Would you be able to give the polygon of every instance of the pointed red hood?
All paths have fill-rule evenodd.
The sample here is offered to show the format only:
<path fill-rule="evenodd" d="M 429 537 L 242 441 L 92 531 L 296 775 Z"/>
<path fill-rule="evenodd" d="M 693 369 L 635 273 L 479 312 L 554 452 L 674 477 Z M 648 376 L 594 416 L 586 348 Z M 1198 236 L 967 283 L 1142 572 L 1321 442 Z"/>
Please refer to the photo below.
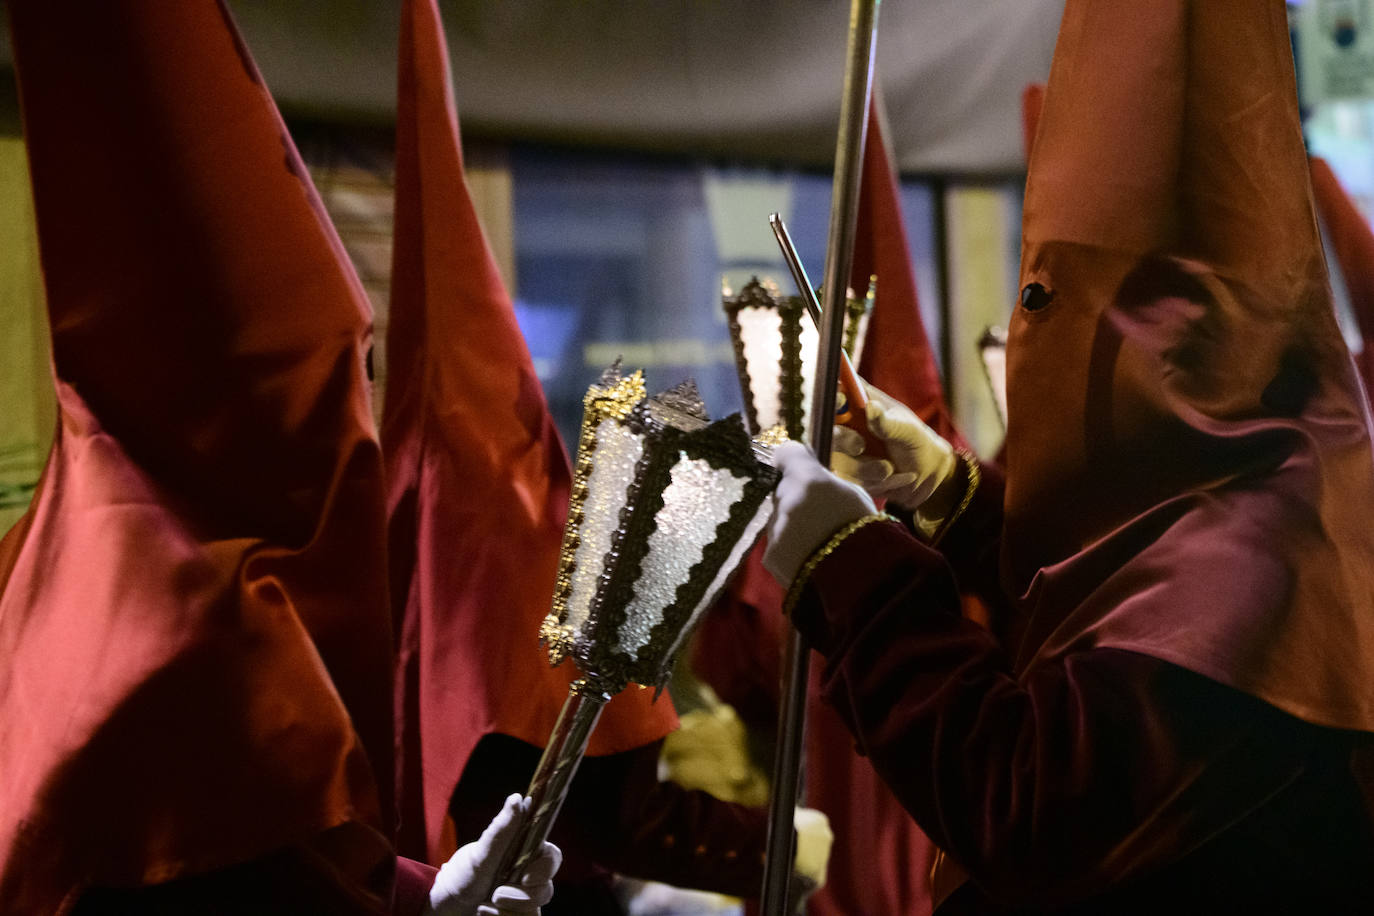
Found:
<path fill-rule="evenodd" d="M 0 837 L 0 897 L 20 910 L 53 911 L 60 896 L 87 882 L 138 885 L 245 860 L 346 823 L 367 847 L 356 883 L 389 854 L 377 788 L 390 788 L 390 658 L 380 460 L 371 424 L 364 365 L 369 309 L 278 114 L 226 11 L 215 2 L 77 4 L 51 2 L 9 4 L 52 334 L 61 427 L 29 516 L 4 542 L 0 602 Z"/>
<path fill-rule="evenodd" d="M 866 290 L 870 277 L 877 276 L 874 304 L 858 371 L 863 378 L 908 406 L 937 432 L 959 446 L 967 447 L 948 410 L 933 349 L 923 324 L 905 224 L 901 214 L 897 179 L 884 137 L 878 105 L 880 96 L 876 95 L 869 109 L 868 138 L 865 148 L 851 283 L 853 290 Z"/>
<path fill-rule="evenodd" d="M 1090 645 L 1123 648 L 1159 657 L 1235 687 L 1319 725 L 1374 729 L 1374 598 L 1368 587 L 1374 541 L 1365 516 L 1374 499 L 1374 467 L 1362 395 L 1334 321 L 1307 180 L 1285 8 L 1281 0 L 1172 0 L 1148 4 L 1100 4 L 1068 0 L 1026 186 L 1020 301 L 1012 322 L 1008 353 L 1009 393 L 1005 560 L 1031 616 L 1021 666 Z"/>
<path fill-rule="evenodd" d="M 466 187 L 442 25 L 434 0 L 405 0 L 402 19 L 398 111 L 395 225 L 383 442 L 387 457 L 394 602 L 403 612 L 399 647 L 398 704 L 404 827 L 423 828 L 423 836 L 405 830 L 405 850 L 437 855 L 443 817 L 470 753 L 482 735 L 500 732 L 543 747 L 576 673 L 570 664 L 551 670 L 537 637 L 552 600 L 570 484 L 569 463 Z M 677 726 L 671 701 L 633 687 L 608 703 L 589 745 L 592 755 L 625 751 L 657 740 Z"/>

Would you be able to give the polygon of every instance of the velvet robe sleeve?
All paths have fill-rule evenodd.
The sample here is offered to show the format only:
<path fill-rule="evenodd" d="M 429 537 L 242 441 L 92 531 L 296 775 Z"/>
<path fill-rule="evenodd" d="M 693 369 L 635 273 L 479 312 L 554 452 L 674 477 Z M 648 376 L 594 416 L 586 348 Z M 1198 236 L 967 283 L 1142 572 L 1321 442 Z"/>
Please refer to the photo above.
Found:
<path fill-rule="evenodd" d="M 1002 507 L 1005 489 L 1005 476 L 1000 467 L 990 462 L 978 467 L 979 481 L 964 511 L 948 529 L 939 533 L 938 548 L 954 573 L 961 590 L 969 591 L 1000 608 L 1006 605 L 1005 593 L 999 587 L 999 558 L 1001 543 Z M 960 480 L 964 486 L 968 485 L 971 467 L 962 461 L 959 470 Z"/>
<path fill-rule="evenodd" d="M 1017 642 L 1021 627 L 1014 610 L 1000 586 L 1000 556 L 1003 494 L 1005 490 L 1005 476 L 999 465 L 983 462 L 979 467 L 979 480 L 964 510 L 947 530 L 939 532 L 937 548 L 952 570 L 959 592 L 978 598 L 986 624 L 1005 646 Z M 916 530 L 912 512 L 890 503 L 885 509 L 914 534 Z M 956 482 L 961 489 L 969 486 L 971 469 L 967 462 L 960 462 Z"/>
<path fill-rule="evenodd" d="M 158 916 L 189 916 L 193 914 L 220 914 L 226 916 L 265 916 L 312 913 L 364 916 L 422 916 L 429 902 L 429 891 L 438 870 L 428 865 L 399 857 L 374 862 L 349 840 L 347 827 L 322 833 L 314 842 L 299 844 L 235 866 L 167 882 L 135 888 L 93 888 L 85 892 L 72 910 L 74 916 L 101 916 L 136 913 Z"/>
<path fill-rule="evenodd" d="M 757 894 L 761 884 L 766 828 L 766 811 L 720 800 L 701 790 L 690 790 L 656 775 L 661 741 L 626 753 L 588 760 L 588 782 L 569 801 L 578 834 L 586 841 L 589 854 L 602 866 L 624 875 L 683 887 L 747 897 Z"/>
<path fill-rule="evenodd" d="M 392 897 L 391 916 L 422 916 L 429 904 L 429 893 L 437 874 L 437 869 L 425 863 L 402 857 L 397 857 L 397 868 Z"/>
<path fill-rule="evenodd" d="M 1040 665 L 1019 680 L 993 634 L 961 617 L 954 578 L 944 558 L 890 522 L 859 529 L 816 567 L 794 612 L 794 624 L 826 658 L 822 691 L 905 808 L 991 900 L 1053 908 L 1152 879 L 1232 830 L 1277 799 L 1292 798 L 1299 783 L 1349 786 L 1349 747 L 1335 734 L 1288 717 L 1262 702 L 1160 660 L 1120 650 L 1093 649 Z M 1309 774 L 1328 765 L 1339 779 L 1313 781 Z M 1299 867 L 1292 856 L 1274 855 L 1277 869 Z M 1341 795 L 1344 807 L 1359 807 L 1356 795 Z M 1300 825 L 1277 823 L 1276 830 L 1292 834 Z"/>

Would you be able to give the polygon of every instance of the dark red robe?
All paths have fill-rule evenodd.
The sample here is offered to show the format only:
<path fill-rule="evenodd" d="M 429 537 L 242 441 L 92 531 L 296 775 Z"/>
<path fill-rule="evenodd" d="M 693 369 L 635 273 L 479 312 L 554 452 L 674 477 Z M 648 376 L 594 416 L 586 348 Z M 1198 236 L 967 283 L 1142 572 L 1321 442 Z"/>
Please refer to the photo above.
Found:
<path fill-rule="evenodd" d="M 1373 735 L 1313 725 L 1242 692 L 1144 653 L 1090 646 L 1024 671 L 995 635 L 960 617 L 959 584 L 987 580 L 1000 518 L 1001 488 L 993 470 L 968 514 L 951 530 L 943 555 L 892 524 L 869 525 L 850 537 L 816 569 L 793 617 L 808 641 L 826 656 L 822 694 L 849 726 L 857 742 L 912 817 L 972 879 L 937 910 L 941 913 L 1357 913 L 1374 906 Z"/>

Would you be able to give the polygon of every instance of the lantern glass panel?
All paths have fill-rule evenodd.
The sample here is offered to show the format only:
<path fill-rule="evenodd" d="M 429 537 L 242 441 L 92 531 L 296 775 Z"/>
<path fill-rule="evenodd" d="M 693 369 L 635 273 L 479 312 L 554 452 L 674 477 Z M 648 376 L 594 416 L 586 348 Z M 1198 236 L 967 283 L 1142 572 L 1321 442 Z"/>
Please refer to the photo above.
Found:
<path fill-rule="evenodd" d="M 627 617 L 620 634 L 620 649 L 632 657 L 648 642 L 652 628 L 662 621 L 665 609 L 675 602 L 680 584 L 686 582 L 693 567 L 702 560 L 704 549 L 716 539 L 719 526 L 728 519 L 732 506 L 743 498 L 745 481 L 723 468 L 713 468 L 707 460 L 690 458 L 683 454 L 671 470 L 672 481 L 663 491 L 663 508 L 656 514 L 656 527 L 648 542 L 648 550 L 635 585 L 635 596 L 627 608 Z"/>
<path fill-rule="evenodd" d="M 675 658 L 682 647 L 682 643 L 693 630 L 700 616 L 718 597 L 730 576 L 737 570 L 743 561 L 745 555 L 756 543 L 772 514 L 773 506 L 771 500 L 765 500 L 747 524 L 742 535 L 733 547 L 728 558 L 718 571 L 715 578 L 704 594 L 702 599 L 693 611 L 688 623 L 669 650 L 668 657 Z"/>
<path fill-rule="evenodd" d="M 800 348 L 802 391 L 802 417 L 803 429 L 808 430 L 814 389 L 812 382 L 816 375 L 819 345 L 819 332 L 811 321 L 802 321 L 800 337 Z"/>
<path fill-rule="evenodd" d="M 739 309 L 737 317 L 758 427 L 765 429 L 782 423 L 781 381 L 779 371 L 779 342 L 782 336 L 782 317 L 776 309 L 746 307 Z"/>
<path fill-rule="evenodd" d="M 586 622 L 603 568 L 603 561 L 610 552 L 626 496 L 634 479 L 636 466 L 643 453 L 643 439 L 614 418 L 606 418 L 596 426 L 594 461 L 588 482 L 572 576 L 572 585 L 567 604 L 566 626 L 576 630 Z"/>
<path fill-rule="evenodd" d="M 988 327 L 979 341 L 980 354 L 987 379 L 1002 423 L 1005 428 L 1007 417 L 1006 369 L 1006 331 L 998 327 Z"/>

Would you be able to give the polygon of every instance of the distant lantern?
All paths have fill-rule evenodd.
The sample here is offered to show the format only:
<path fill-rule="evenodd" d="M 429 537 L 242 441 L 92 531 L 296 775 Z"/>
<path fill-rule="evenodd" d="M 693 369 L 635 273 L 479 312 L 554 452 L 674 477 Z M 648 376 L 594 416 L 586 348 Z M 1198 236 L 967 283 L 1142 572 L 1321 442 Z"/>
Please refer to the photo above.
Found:
<path fill-rule="evenodd" d="M 807 318 L 801 296 L 781 296 L 774 281 L 755 277 L 736 296 L 725 286 L 722 290 L 722 305 L 727 317 L 750 431 L 756 433 L 780 425 L 791 439 L 803 440 L 809 411 L 820 336 L 813 322 Z M 856 298 L 851 290 L 848 300 L 844 348 L 857 364 L 874 295 L 872 282 L 864 299 Z"/>
<path fill-rule="evenodd" d="M 1007 420 L 1006 362 L 1007 331 L 999 327 L 990 325 L 983 333 L 978 342 L 981 359 L 1000 419 L 1004 428 Z"/>
<path fill-rule="evenodd" d="M 515 853 L 499 874 L 517 877 L 547 835 L 605 702 L 632 683 L 662 690 L 692 628 L 759 537 L 772 511 L 771 496 L 780 476 L 771 463 L 771 442 L 750 437 L 738 414 L 711 423 L 693 382 L 647 399 L 641 373 L 622 375 L 617 363 L 586 394 L 571 498 L 552 608 L 539 633 L 555 666 L 571 657 L 582 675 L 574 683 L 529 790 L 535 808 Z"/>

